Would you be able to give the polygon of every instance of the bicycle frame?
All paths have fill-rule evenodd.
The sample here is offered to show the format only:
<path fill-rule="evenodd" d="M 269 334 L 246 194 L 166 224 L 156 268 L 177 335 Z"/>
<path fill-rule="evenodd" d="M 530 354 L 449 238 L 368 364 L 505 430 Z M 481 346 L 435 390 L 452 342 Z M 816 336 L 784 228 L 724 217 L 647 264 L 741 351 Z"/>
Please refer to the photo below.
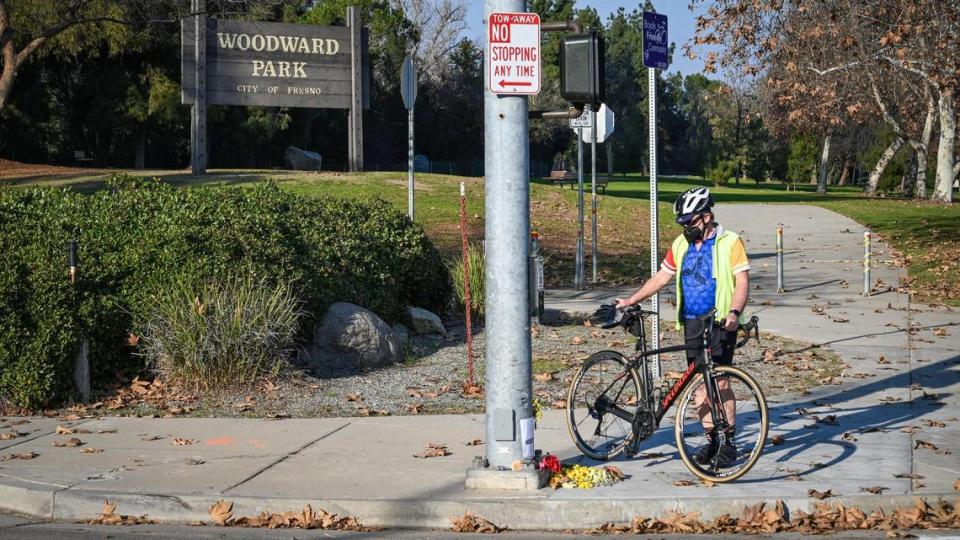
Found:
<path fill-rule="evenodd" d="M 709 403 L 715 403 L 714 395 L 716 382 L 711 376 L 713 364 L 710 342 L 712 331 L 712 326 L 708 326 L 708 331 L 704 332 L 701 347 L 689 347 L 685 345 L 670 346 L 646 351 L 645 331 L 641 328 L 637 343 L 638 354 L 631 358 L 627 371 L 614 379 L 602 395 L 619 381 L 629 375 L 629 369 L 641 368 L 642 379 L 648 398 L 648 403 L 654 405 L 650 384 L 647 377 L 646 362 L 647 357 L 665 353 L 694 350 L 702 352 L 699 358 L 690 364 L 679 380 L 667 391 L 662 400 L 656 403 L 655 418 L 658 426 L 665 415 L 676 399 L 691 381 L 698 371 L 703 375 L 707 382 L 706 386 Z M 605 411 L 629 422 L 633 421 L 636 413 L 631 413 L 613 404 L 603 406 Z M 719 410 L 720 415 L 725 417 L 725 411 Z"/>

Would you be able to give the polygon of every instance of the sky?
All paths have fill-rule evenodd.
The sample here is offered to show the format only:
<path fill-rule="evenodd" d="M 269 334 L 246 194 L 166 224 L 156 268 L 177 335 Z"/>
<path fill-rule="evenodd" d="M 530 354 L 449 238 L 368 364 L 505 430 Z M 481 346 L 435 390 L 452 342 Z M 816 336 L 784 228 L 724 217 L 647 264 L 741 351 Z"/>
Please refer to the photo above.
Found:
<path fill-rule="evenodd" d="M 683 54 L 682 46 L 693 38 L 695 19 L 695 14 L 690 11 L 686 0 L 654 0 L 653 4 L 658 12 L 668 16 L 668 39 L 676 44 L 676 49 L 673 55 L 673 62 L 667 71 L 671 74 L 679 70 L 684 76 L 702 72 L 703 64 L 702 57 L 692 61 Z M 605 24 L 610 14 L 616 12 L 619 7 L 624 7 L 625 11 L 629 12 L 642 6 L 642 2 L 638 0 L 631 2 L 608 0 L 577 0 L 574 8 L 594 7 Z M 479 43 L 484 43 L 484 0 L 468 0 L 467 21 L 468 25 L 467 36 Z"/>

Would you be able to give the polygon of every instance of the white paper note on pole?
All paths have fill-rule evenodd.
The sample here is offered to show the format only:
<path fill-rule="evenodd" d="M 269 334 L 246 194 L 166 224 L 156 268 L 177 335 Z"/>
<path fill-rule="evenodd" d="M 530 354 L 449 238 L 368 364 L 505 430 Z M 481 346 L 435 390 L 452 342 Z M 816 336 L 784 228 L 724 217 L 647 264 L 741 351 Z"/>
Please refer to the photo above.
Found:
<path fill-rule="evenodd" d="M 522 443 L 522 451 L 523 459 L 532 459 L 534 456 L 534 443 L 535 417 L 531 417 L 520 420 L 520 431 Z"/>

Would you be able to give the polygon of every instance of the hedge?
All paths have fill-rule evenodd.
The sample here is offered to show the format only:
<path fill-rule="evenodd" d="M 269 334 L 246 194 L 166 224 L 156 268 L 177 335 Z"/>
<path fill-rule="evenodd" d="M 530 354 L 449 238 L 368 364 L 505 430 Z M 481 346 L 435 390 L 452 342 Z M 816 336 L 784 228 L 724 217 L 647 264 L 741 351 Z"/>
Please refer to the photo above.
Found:
<path fill-rule="evenodd" d="M 403 320 L 407 304 L 442 311 L 451 295 L 450 278 L 438 253 L 421 228 L 382 199 L 361 200 L 300 196 L 282 191 L 274 183 L 263 183 L 251 188 L 227 187 L 174 188 L 155 180 L 140 180 L 118 175 L 105 188 L 90 194 L 54 189 L 0 189 L 0 399 L 29 408 L 67 399 L 71 387 L 73 358 L 83 335 L 89 339 L 94 382 L 140 367 L 126 341 L 158 286 L 173 275 L 196 279 L 208 279 L 241 271 L 269 281 L 291 283 L 311 317 L 304 318 L 303 335 L 332 301 L 347 301 L 362 305 L 390 321 Z M 67 245 L 72 236 L 79 241 L 79 279 L 74 287 L 67 280 Z"/>

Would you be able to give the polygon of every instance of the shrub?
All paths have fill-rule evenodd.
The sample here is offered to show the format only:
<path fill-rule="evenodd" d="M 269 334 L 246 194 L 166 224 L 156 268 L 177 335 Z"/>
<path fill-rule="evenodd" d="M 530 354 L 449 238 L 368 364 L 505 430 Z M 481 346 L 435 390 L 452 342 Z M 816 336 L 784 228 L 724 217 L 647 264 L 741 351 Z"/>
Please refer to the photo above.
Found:
<path fill-rule="evenodd" d="M 92 375 L 94 382 L 142 367 L 132 356 L 126 338 L 150 304 L 150 297 L 174 279 L 196 284 L 243 269 L 255 278 L 272 283 L 290 283 L 309 316 L 301 318 L 301 332 L 334 301 L 352 302 L 370 309 L 391 322 L 403 319 L 407 304 L 440 311 L 449 299 L 451 288 L 448 274 L 439 255 L 420 228 L 383 200 L 366 201 L 300 196 L 285 192 L 270 182 L 249 188 L 227 187 L 174 188 L 154 180 L 139 180 L 119 175 L 105 189 L 89 194 L 53 189 L 0 189 L 0 398 L 31 408 L 69 396 L 73 359 L 81 338 L 89 338 Z M 79 277 L 75 288 L 67 282 L 66 249 L 68 240 L 75 236 L 79 242 Z"/>
<path fill-rule="evenodd" d="M 468 247 L 468 254 L 471 300 L 471 313 L 483 317 L 485 313 L 485 289 L 484 285 L 485 257 L 481 246 L 471 243 Z M 460 307 L 465 308 L 466 303 L 464 285 L 464 264 L 462 254 L 453 261 L 449 266 L 455 297 Z"/>
<path fill-rule="evenodd" d="M 272 285 L 265 280 L 245 275 L 241 277 L 229 276 L 221 280 L 208 280 L 198 285 L 181 279 L 174 279 L 161 288 L 146 306 L 139 329 L 141 354 L 156 371 L 169 379 L 206 386 L 251 382 L 266 372 L 278 372 L 293 350 L 300 315 L 299 304 L 289 285 L 283 283 Z"/>
<path fill-rule="evenodd" d="M 730 178 L 734 176 L 736 169 L 736 163 L 731 160 L 720 160 L 712 166 L 707 168 L 705 174 L 707 180 L 713 182 L 715 186 L 721 186 L 725 185 L 729 182 Z"/>

